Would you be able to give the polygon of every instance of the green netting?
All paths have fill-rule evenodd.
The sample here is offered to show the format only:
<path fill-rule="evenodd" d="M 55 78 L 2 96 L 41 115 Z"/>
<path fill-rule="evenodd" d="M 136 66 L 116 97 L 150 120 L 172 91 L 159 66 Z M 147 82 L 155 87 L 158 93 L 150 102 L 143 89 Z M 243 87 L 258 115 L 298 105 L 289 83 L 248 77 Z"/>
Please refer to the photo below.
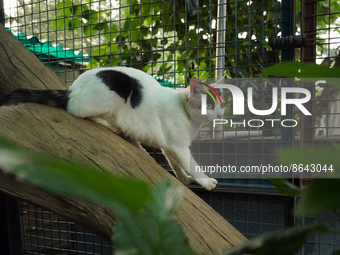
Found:
<path fill-rule="evenodd" d="M 171 82 L 166 79 L 160 78 L 161 77 L 154 76 L 154 77 L 160 85 L 167 87 L 181 87 L 181 85 L 177 85 Z"/>
<path fill-rule="evenodd" d="M 24 45 L 40 59 L 42 60 L 47 59 L 57 59 L 58 61 L 77 62 L 89 62 L 91 57 L 83 56 L 82 52 L 76 53 L 71 49 L 64 49 L 61 45 L 53 46 L 51 42 L 48 41 L 43 43 L 35 36 L 28 37 L 22 32 L 15 36 L 10 29 L 6 28 L 6 31 L 10 32 L 12 35 Z"/>

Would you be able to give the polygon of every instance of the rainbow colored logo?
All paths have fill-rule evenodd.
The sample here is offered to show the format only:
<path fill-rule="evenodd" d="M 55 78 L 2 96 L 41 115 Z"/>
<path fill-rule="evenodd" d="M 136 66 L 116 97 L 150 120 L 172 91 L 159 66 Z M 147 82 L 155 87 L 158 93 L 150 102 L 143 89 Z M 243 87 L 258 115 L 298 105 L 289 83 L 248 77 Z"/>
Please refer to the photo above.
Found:
<path fill-rule="evenodd" d="M 216 96 L 220 103 L 220 104 L 222 108 L 223 103 L 222 105 L 222 101 L 216 90 L 211 86 L 204 83 L 199 83 L 209 88 Z M 216 106 L 216 104 L 217 104 L 215 99 L 211 92 L 206 89 L 202 88 L 198 88 L 206 92 L 213 100 Z M 205 102 L 206 104 L 206 99 Z M 203 94 L 202 96 L 204 96 Z M 203 97 L 202 98 L 203 100 Z"/>

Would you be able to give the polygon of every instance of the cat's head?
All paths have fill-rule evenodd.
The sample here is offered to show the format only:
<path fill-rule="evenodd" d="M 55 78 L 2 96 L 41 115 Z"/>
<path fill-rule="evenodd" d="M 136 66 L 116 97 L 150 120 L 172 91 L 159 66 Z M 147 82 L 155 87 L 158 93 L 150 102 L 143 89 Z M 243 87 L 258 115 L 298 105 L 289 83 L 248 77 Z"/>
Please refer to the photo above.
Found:
<path fill-rule="evenodd" d="M 215 119 L 219 119 L 223 118 L 225 108 L 224 103 L 222 97 L 218 98 L 216 91 L 219 95 L 221 90 L 217 89 L 213 91 L 209 87 L 214 88 L 215 85 L 223 83 L 224 77 L 216 82 L 207 86 L 203 83 L 197 77 L 191 78 L 190 85 L 189 101 L 190 109 L 190 117 L 193 121 L 201 123 L 206 122 L 211 122 Z M 206 94 L 206 115 L 202 114 L 202 94 Z M 222 106 L 220 101 L 220 99 L 222 102 Z"/>

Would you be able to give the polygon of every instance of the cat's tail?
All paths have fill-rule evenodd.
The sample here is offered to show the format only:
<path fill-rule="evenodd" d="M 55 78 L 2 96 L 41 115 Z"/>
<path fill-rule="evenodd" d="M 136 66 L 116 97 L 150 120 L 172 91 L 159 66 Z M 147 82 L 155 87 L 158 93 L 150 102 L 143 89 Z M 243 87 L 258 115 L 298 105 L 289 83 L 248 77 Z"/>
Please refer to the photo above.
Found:
<path fill-rule="evenodd" d="M 0 106 L 5 105 L 11 105 L 25 102 L 29 102 L 41 104 L 66 109 L 68 100 L 68 90 L 34 90 L 22 89 L 18 89 L 4 95 L 0 100 Z"/>

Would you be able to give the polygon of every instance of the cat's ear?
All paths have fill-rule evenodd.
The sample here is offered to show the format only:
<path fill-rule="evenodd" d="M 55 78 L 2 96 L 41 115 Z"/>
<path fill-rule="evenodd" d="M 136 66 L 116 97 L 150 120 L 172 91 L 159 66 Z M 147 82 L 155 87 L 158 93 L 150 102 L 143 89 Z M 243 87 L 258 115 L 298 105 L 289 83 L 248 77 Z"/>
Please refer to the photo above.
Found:
<path fill-rule="evenodd" d="M 200 79 L 196 77 L 193 77 L 190 82 L 190 92 L 188 95 L 188 102 L 190 105 L 190 107 L 196 108 L 200 106 L 201 102 L 201 94 L 202 90 L 198 89 L 203 87 L 203 84 L 202 84 Z"/>
<path fill-rule="evenodd" d="M 225 78 L 225 74 L 222 78 L 215 82 L 215 84 L 223 84 Z"/>
<path fill-rule="evenodd" d="M 199 92 L 198 88 L 202 88 L 203 86 L 203 84 L 202 84 L 200 79 L 196 77 L 193 77 L 190 82 L 190 92 L 193 93 L 199 93 Z"/>
<path fill-rule="evenodd" d="M 219 84 L 223 84 L 225 78 L 225 74 L 223 77 L 214 83 L 214 85 Z M 220 93 L 223 93 L 223 89 L 221 87 L 219 90 Z"/>

